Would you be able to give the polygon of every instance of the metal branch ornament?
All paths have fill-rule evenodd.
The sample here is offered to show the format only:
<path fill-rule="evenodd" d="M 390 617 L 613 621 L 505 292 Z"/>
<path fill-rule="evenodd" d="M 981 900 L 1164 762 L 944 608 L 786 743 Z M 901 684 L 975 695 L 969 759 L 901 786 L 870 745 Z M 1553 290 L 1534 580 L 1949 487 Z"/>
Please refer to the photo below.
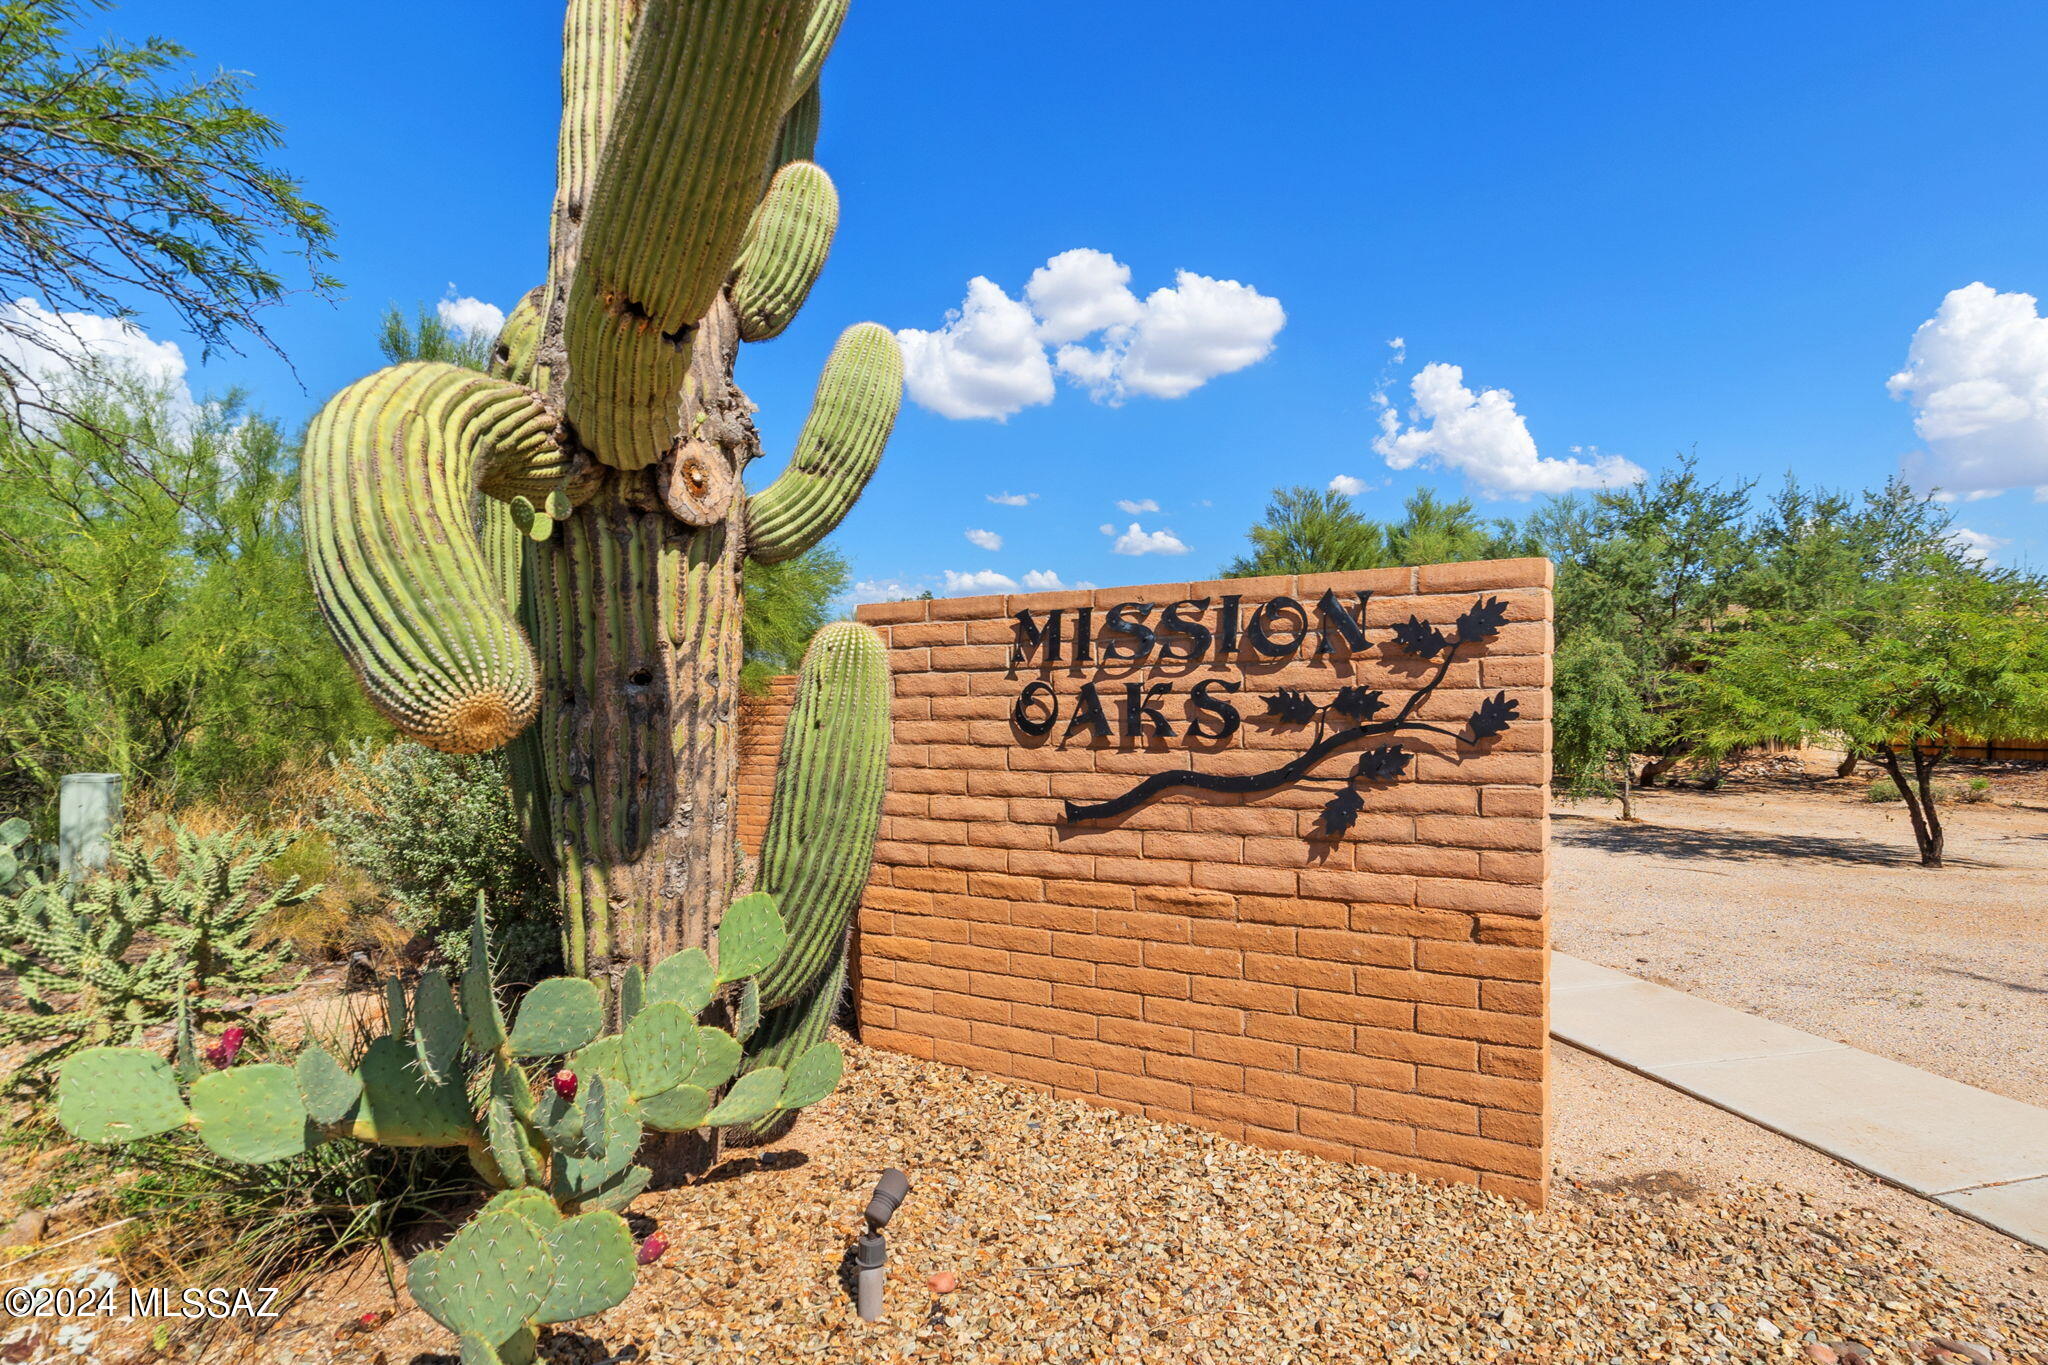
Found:
<path fill-rule="evenodd" d="M 1096 803 L 1065 802 L 1065 818 L 1068 823 L 1113 819 L 1169 791 L 1192 790 L 1245 795 L 1265 794 L 1308 777 L 1323 760 L 1365 739 L 1404 733 L 1428 732 L 1472 746 L 1503 734 L 1520 711 L 1517 703 L 1503 692 L 1484 700 L 1461 731 L 1414 719 L 1417 709 L 1438 689 L 1463 647 L 1495 637 L 1506 622 L 1508 605 L 1499 598 L 1483 598 L 1458 617 L 1449 634 L 1416 618 L 1392 628 L 1394 646 L 1418 658 L 1437 661 L 1435 670 L 1387 720 L 1373 721 L 1387 704 L 1380 691 L 1346 686 L 1325 709 L 1360 723 L 1321 734 L 1305 751 L 1281 766 L 1256 774 L 1220 775 L 1185 769 L 1153 774 L 1119 797 Z M 1414 756 L 1397 743 L 1365 751 L 1347 782 L 1386 782 L 1404 775 Z M 1283 689 L 1266 701 L 1271 716 L 1287 723 L 1304 723 L 1324 709 L 1299 690 Z M 1349 784 L 1324 809 L 1323 827 L 1329 837 L 1339 837 L 1351 827 L 1364 804 Z"/>

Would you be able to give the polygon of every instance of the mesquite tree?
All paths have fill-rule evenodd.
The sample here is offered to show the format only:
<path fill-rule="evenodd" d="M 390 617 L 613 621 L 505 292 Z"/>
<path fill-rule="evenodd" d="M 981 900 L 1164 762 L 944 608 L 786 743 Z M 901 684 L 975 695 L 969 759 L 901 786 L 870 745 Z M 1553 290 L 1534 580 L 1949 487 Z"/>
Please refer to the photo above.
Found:
<path fill-rule="evenodd" d="M 570 0 L 566 32 L 564 104 L 549 276 L 508 318 L 489 377 L 441 363 L 397 364 L 355 384 L 325 406 L 308 433 L 305 492 L 311 565 L 325 614 L 374 703 L 409 737 L 454 753 L 510 744 L 525 837 L 559 879 L 567 970 L 604 979 L 710 942 L 719 916 L 740 887 L 735 815 L 742 565 L 783 561 L 813 547 L 845 515 L 877 463 L 901 401 L 902 362 L 892 334 L 874 323 L 851 327 L 835 346 L 787 472 L 755 493 L 744 482 L 760 443 L 732 371 L 740 342 L 769 340 L 789 324 L 822 267 L 837 220 L 836 191 L 810 157 L 819 119 L 818 75 L 848 0 Z M 802 857 L 831 858 L 835 898 L 867 873 L 886 707 L 871 681 L 822 803 L 812 782 Z M 835 950 L 803 984 L 815 992 L 839 968 Z M 782 903 L 796 939 L 832 936 L 801 931 L 807 908 Z M 802 882 L 811 874 L 764 864 L 760 880 Z M 850 642 L 869 680 L 881 659 Z"/>

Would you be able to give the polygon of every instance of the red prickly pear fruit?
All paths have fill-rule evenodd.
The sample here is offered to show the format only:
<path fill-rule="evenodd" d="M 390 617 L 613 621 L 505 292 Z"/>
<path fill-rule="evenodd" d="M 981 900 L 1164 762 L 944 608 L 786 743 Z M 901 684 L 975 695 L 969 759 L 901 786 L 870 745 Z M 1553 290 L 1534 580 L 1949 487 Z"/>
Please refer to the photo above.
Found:
<path fill-rule="evenodd" d="M 360 1315 L 358 1321 L 361 1327 L 365 1329 L 373 1328 L 379 1324 L 379 1314 L 373 1311 L 366 1311 Z"/>
<path fill-rule="evenodd" d="M 217 1068 L 224 1069 L 233 1063 L 248 1035 L 247 1030 L 240 1026 L 231 1026 L 224 1030 L 220 1039 L 214 1044 L 205 1049 L 202 1055 L 206 1061 Z"/>
<path fill-rule="evenodd" d="M 650 1236 L 641 1243 L 636 1256 L 638 1264 L 645 1266 L 653 1263 L 666 1251 L 668 1244 L 658 1236 Z"/>
<path fill-rule="evenodd" d="M 556 1071 L 552 1078 L 553 1089 L 564 1103 L 573 1102 L 578 1092 L 578 1077 L 572 1072 L 565 1069 Z"/>

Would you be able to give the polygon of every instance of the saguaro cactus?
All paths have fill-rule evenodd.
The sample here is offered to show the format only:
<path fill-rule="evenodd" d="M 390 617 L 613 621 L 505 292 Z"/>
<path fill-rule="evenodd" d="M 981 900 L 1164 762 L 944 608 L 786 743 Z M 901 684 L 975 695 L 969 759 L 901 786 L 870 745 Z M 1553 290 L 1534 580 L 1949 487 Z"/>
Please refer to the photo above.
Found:
<path fill-rule="evenodd" d="M 513 763 L 529 845 L 555 869 L 563 896 L 565 959 L 572 974 L 614 981 L 690 947 L 705 947 L 740 878 L 735 836 L 742 563 L 799 555 L 838 524 L 875 468 L 901 402 L 902 361 L 891 333 L 872 323 L 849 328 L 831 354 L 787 472 L 750 496 L 744 473 L 761 448 L 733 370 L 741 342 L 773 338 L 789 324 L 822 268 L 839 211 L 831 180 L 813 163 L 820 72 L 848 0 L 570 0 L 566 33 L 563 118 L 549 276 L 507 321 L 490 377 L 430 363 L 393 366 L 343 391 L 314 420 L 305 455 L 306 522 L 319 601 L 374 703 L 408 736 L 455 753 L 514 744 Z M 869 775 L 790 789 L 809 811 L 782 817 L 828 842 L 801 854 L 865 873 L 880 759 L 867 719 L 858 742 Z M 805 957 L 774 974 L 769 1012 L 816 993 L 837 965 L 823 945 L 845 925 L 838 882 L 822 904 L 783 903 Z"/>

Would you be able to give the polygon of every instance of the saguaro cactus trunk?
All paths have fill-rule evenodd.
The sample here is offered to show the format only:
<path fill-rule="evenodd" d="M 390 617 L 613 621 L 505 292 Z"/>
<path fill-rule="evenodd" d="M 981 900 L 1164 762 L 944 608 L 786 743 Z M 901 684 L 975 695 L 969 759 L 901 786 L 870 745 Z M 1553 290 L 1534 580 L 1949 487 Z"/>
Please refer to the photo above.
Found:
<path fill-rule="evenodd" d="M 388 369 L 344 391 L 315 419 L 306 450 L 306 504 L 313 571 L 322 606 L 375 704 L 407 734 L 446 751 L 473 752 L 509 743 L 528 845 L 556 870 L 563 896 L 565 957 L 571 973 L 605 980 L 691 947 L 707 947 L 738 882 L 735 795 L 742 572 L 746 557 L 772 562 L 804 552 L 838 524 L 876 465 L 900 404 L 902 365 L 892 334 L 871 323 L 847 330 L 832 354 L 787 472 L 760 492 L 746 492 L 746 468 L 761 452 L 748 401 L 732 378 L 742 341 L 769 340 L 788 325 L 822 267 L 838 213 L 830 178 L 808 161 L 817 132 L 819 71 L 844 16 L 847 0 L 571 0 L 565 34 L 564 109 L 549 277 L 507 321 L 490 377 L 420 363 Z M 871 799 L 865 778 L 820 796 L 822 825 Z M 814 992 L 838 965 L 836 955 L 805 978 Z M 794 927 L 808 912 L 784 905 Z"/>

